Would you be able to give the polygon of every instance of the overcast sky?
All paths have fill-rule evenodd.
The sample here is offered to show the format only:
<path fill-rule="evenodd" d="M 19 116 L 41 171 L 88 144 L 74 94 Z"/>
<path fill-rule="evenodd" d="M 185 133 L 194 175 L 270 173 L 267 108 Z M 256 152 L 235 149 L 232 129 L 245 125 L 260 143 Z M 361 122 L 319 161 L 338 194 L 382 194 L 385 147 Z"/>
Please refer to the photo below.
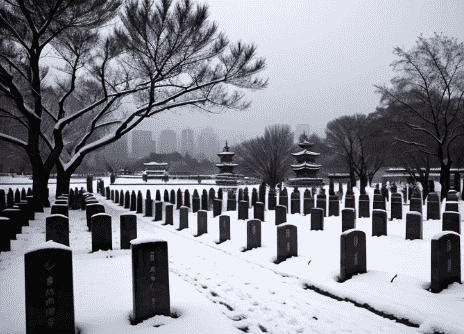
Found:
<path fill-rule="evenodd" d="M 245 137 L 261 134 L 267 124 L 282 123 L 289 124 L 295 129 L 296 124 L 309 124 L 312 130 L 323 136 L 327 122 L 344 114 L 367 113 L 374 111 L 380 101 L 373 85 L 385 83 L 394 75 L 389 65 L 395 58 L 392 52 L 395 45 L 411 48 L 421 33 L 428 38 L 436 31 L 457 38 L 459 43 L 464 41 L 464 1 L 429 1 L 413 0 L 364 1 L 296 0 L 285 1 L 269 0 L 204 0 L 210 6 L 210 19 L 218 23 L 220 31 L 224 31 L 231 41 L 240 40 L 257 43 L 258 55 L 267 58 L 267 68 L 263 75 L 269 78 L 269 87 L 263 91 L 248 93 L 248 98 L 252 100 L 252 108 L 243 112 L 229 111 L 220 115 L 182 111 L 161 113 L 155 120 L 146 121 L 137 129 L 154 130 L 155 134 L 168 127 L 180 132 L 183 127 L 190 126 L 198 131 L 204 127 L 210 126 L 217 130 L 221 141 L 241 135 Z"/>

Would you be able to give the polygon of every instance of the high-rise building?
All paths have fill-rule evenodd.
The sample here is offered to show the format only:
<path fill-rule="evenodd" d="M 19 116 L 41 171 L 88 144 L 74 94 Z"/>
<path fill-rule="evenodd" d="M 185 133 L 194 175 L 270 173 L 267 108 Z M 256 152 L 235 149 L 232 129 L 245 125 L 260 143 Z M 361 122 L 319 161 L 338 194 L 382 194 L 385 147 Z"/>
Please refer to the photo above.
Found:
<path fill-rule="evenodd" d="M 203 153 L 209 160 L 213 161 L 217 161 L 217 153 L 220 149 L 219 139 L 217 135 L 212 128 L 208 127 L 208 128 L 203 129 L 198 138 L 197 143 L 197 148 L 196 150 L 197 154 Z"/>
<path fill-rule="evenodd" d="M 153 151 L 152 142 L 152 131 L 137 130 L 133 130 L 132 133 L 132 155 L 131 153 L 132 158 L 138 158 L 143 157 L 149 155 Z"/>
<path fill-rule="evenodd" d="M 192 129 L 191 128 L 187 128 L 187 129 L 182 130 L 181 141 L 181 154 L 184 155 L 188 152 L 192 156 L 194 152 L 194 134 Z"/>
<path fill-rule="evenodd" d="M 161 132 L 159 139 L 158 150 L 160 154 L 163 154 L 175 152 L 177 148 L 177 143 L 176 134 L 173 130 L 167 129 Z"/>

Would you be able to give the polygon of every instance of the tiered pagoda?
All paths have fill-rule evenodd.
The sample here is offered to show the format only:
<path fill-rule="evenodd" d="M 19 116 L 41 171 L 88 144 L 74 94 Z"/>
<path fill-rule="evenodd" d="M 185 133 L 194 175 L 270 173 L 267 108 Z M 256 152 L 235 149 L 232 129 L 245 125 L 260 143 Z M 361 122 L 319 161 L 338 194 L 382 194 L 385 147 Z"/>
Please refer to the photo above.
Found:
<path fill-rule="evenodd" d="M 304 132 L 301 140 L 297 145 L 303 150 L 296 153 L 290 153 L 297 159 L 297 164 L 291 166 L 297 177 L 289 179 L 288 185 L 295 187 L 302 187 L 323 186 L 323 178 L 317 178 L 317 174 L 322 165 L 316 164 L 316 158 L 321 154 L 310 151 L 310 148 L 315 144 L 310 142 L 309 143 L 309 139 Z"/>
<path fill-rule="evenodd" d="M 232 157 L 236 154 L 233 152 L 229 152 L 229 148 L 226 140 L 226 144 L 222 152 L 216 154 L 220 157 L 221 162 L 215 165 L 219 168 L 219 173 L 216 177 L 216 185 L 233 186 L 237 186 L 237 179 L 238 175 L 233 172 L 234 168 L 238 165 L 232 162 Z"/>

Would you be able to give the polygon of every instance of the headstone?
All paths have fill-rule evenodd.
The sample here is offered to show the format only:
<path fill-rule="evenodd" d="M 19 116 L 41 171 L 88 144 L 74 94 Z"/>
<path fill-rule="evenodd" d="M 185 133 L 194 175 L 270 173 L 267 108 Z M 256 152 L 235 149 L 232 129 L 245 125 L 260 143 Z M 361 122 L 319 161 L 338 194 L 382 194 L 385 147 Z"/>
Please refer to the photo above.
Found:
<path fill-rule="evenodd" d="M 163 202 L 159 201 L 156 201 L 155 204 L 155 216 L 153 220 L 154 221 L 162 221 L 163 217 Z"/>
<path fill-rule="evenodd" d="M 247 202 L 248 204 L 248 206 L 250 206 L 250 202 L 248 190 L 248 187 L 245 187 L 243 193 L 243 200 Z"/>
<path fill-rule="evenodd" d="M 173 215 L 174 205 L 172 204 L 166 204 L 165 207 L 165 216 L 166 214 L 165 220 L 165 224 L 163 225 L 174 225 L 173 222 Z"/>
<path fill-rule="evenodd" d="M 213 217 L 214 217 L 218 216 L 222 214 L 222 200 L 216 199 L 214 199 L 213 206 Z"/>
<path fill-rule="evenodd" d="M 281 205 L 276 205 L 275 210 L 275 225 L 279 225 L 284 223 L 287 222 L 287 209 L 285 206 Z"/>
<path fill-rule="evenodd" d="M 88 175 L 87 178 L 87 191 L 91 193 L 93 193 L 93 177 L 92 175 Z"/>
<path fill-rule="evenodd" d="M 422 215 L 420 212 L 414 211 L 412 212 L 408 212 L 406 215 L 406 240 L 423 239 L 423 224 Z"/>
<path fill-rule="evenodd" d="M 114 201 L 116 204 L 119 204 L 119 191 L 116 190 L 115 192 Z"/>
<path fill-rule="evenodd" d="M 240 201 L 239 203 L 238 216 L 238 220 L 247 220 L 248 218 L 248 204 L 244 201 Z"/>
<path fill-rule="evenodd" d="M 176 209 L 179 210 L 182 205 L 183 207 L 183 203 L 182 192 L 179 187 L 177 193 L 177 198 Z"/>
<path fill-rule="evenodd" d="M 459 203 L 456 201 L 450 201 L 446 200 L 445 211 L 450 211 L 459 212 Z"/>
<path fill-rule="evenodd" d="M 287 208 L 287 213 L 288 211 L 288 196 L 287 189 L 285 188 L 280 192 L 279 197 L 279 205 L 284 206 Z"/>
<path fill-rule="evenodd" d="M 133 313 L 131 319 L 133 324 L 137 324 L 149 318 L 159 315 L 170 316 L 170 301 L 168 259 L 168 245 L 166 241 L 158 239 L 144 239 L 140 238 L 131 241 L 132 262 L 133 302 Z"/>
<path fill-rule="evenodd" d="M 314 208 L 314 199 L 311 195 L 311 193 L 309 189 L 306 189 L 304 193 L 303 206 L 303 214 L 306 215 L 310 214 L 311 213 L 311 209 Z"/>
<path fill-rule="evenodd" d="M 351 208 L 346 208 L 342 210 L 342 232 L 344 232 L 347 230 L 356 228 L 356 220 L 355 209 Z"/>
<path fill-rule="evenodd" d="M 340 209 L 339 206 L 339 199 L 337 195 L 329 195 L 329 216 L 337 216 L 338 218 Z"/>
<path fill-rule="evenodd" d="M 20 202 L 21 198 L 21 197 L 20 193 L 19 188 L 17 188 L 14 195 L 14 202 Z"/>
<path fill-rule="evenodd" d="M 388 203 L 389 200 L 389 195 L 388 190 L 385 184 L 384 184 L 381 189 L 381 193 L 384 198 Z"/>
<path fill-rule="evenodd" d="M 265 199 L 267 184 L 266 186 L 266 182 L 263 181 L 260 185 L 258 193 L 259 196 L 258 201 L 264 203 L 265 205 L 266 199 Z"/>
<path fill-rule="evenodd" d="M 324 210 L 321 208 L 312 208 L 311 211 L 311 230 L 323 230 L 324 218 Z"/>
<path fill-rule="evenodd" d="M 318 193 L 316 200 L 316 208 L 320 208 L 323 209 L 323 216 L 326 217 L 326 212 L 327 202 L 326 195 L 323 193 L 319 194 Z"/>
<path fill-rule="evenodd" d="M 74 190 L 71 188 L 69 192 L 69 196 L 68 203 L 69 210 L 74 210 L 75 208 L 75 197 Z"/>
<path fill-rule="evenodd" d="M 13 192 L 11 188 L 9 188 L 9 190 L 7 194 L 7 204 L 6 208 L 12 208 L 14 203 L 14 196 Z"/>
<path fill-rule="evenodd" d="M 431 219 L 436 220 L 440 219 L 440 210 L 441 204 L 437 193 L 433 192 L 432 192 L 428 194 L 427 201 L 427 220 Z"/>
<path fill-rule="evenodd" d="M 253 220 L 249 220 L 247 223 L 247 250 L 252 250 L 250 249 L 261 247 L 261 221 L 254 219 Z"/>
<path fill-rule="evenodd" d="M 197 236 L 201 236 L 202 235 L 208 233 L 207 224 L 207 211 L 205 210 L 199 210 L 197 214 Z"/>
<path fill-rule="evenodd" d="M 103 250 L 104 251 L 112 249 L 112 230 L 111 221 L 112 217 L 105 213 L 99 213 L 91 216 L 91 222 L 92 244 L 92 252 L 95 252 L 99 250 Z"/>
<path fill-rule="evenodd" d="M 24 254 L 25 293 L 26 323 L 26 333 L 58 333 L 75 334 L 74 296 L 73 285 L 72 252 L 70 247 L 51 241 L 49 241 L 37 249 L 32 249 Z"/>
<path fill-rule="evenodd" d="M 243 189 L 241 188 L 239 188 L 238 193 L 238 200 L 239 202 L 243 200 Z"/>
<path fill-rule="evenodd" d="M 15 203 L 15 205 L 17 205 L 20 210 L 21 214 L 21 226 L 29 226 L 29 217 L 28 219 L 29 214 L 28 213 L 29 205 L 27 201 L 22 201 L 19 203 Z"/>
<path fill-rule="evenodd" d="M 115 194 L 114 189 L 111 189 L 111 196 L 110 194 L 111 198 L 110 196 L 111 201 L 113 201 L 114 203 L 115 199 Z"/>
<path fill-rule="evenodd" d="M 365 194 L 360 194 L 359 197 L 359 218 L 369 218 L 370 216 L 370 210 L 369 199 L 369 195 Z"/>
<path fill-rule="evenodd" d="M 161 197 L 160 190 L 158 189 L 156 190 L 155 201 L 157 201 L 161 202 Z"/>
<path fill-rule="evenodd" d="M 289 224 L 285 224 L 277 227 L 277 262 L 279 263 L 293 256 L 298 256 L 297 231 L 297 227 L 293 225 Z"/>
<path fill-rule="evenodd" d="M 143 213 L 143 199 L 141 191 L 139 190 L 137 194 L 137 202 L 136 213 Z"/>
<path fill-rule="evenodd" d="M 271 210 L 275 210 L 276 204 L 276 192 L 274 188 L 270 188 L 269 190 L 268 197 L 268 209 Z"/>
<path fill-rule="evenodd" d="M 215 190 L 212 188 L 211 187 L 209 191 L 208 202 L 208 211 L 211 211 L 213 209 L 213 205 L 215 197 Z"/>
<path fill-rule="evenodd" d="M 219 216 L 219 241 L 220 243 L 231 239 L 230 236 L 230 217 L 227 215 L 223 215 Z"/>
<path fill-rule="evenodd" d="M 356 229 L 352 229 L 341 233 L 341 246 L 340 248 L 341 252 L 340 273 L 340 282 L 343 282 L 352 277 L 353 275 L 365 273 L 367 272 L 366 259 L 366 236 L 364 232 Z"/>
<path fill-rule="evenodd" d="M 237 210 L 237 205 L 235 189 L 229 189 L 227 193 L 227 211 L 233 211 Z"/>
<path fill-rule="evenodd" d="M 208 209 L 208 200 L 206 188 L 205 190 L 204 188 L 201 197 L 201 210 L 207 211 Z"/>
<path fill-rule="evenodd" d="M 13 233 L 11 231 L 13 228 L 12 223 L 10 223 L 10 218 L 6 217 L 0 217 L 0 224 L 1 228 L 0 239 L 0 252 L 9 251 L 11 250 L 11 246 L 10 237 Z"/>
<path fill-rule="evenodd" d="M 458 199 L 458 194 L 456 190 L 449 190 L 446 196 L 446 198 L 447 202 L 452 201 L 454 202 L 455 200 L 457 203 Z"/>
<path fill-rule="evenodd" d="M 67 217 L 69 217 L 68 206 L 67 204 L 53 204 L 51 208 L 51 214 L 61 214 Z"/>
<path fill-rule="evenodd" d="M 345 208 L 351 208 L 355 209 L 355 196 L 349 195 L 347 194 L 345 197 Z"/>
<path fill-rule="evenodd" d="M 387 236 L 387 213 L 385 210 L 379 209 L 373 209 L 372 214 L 372 236 Z M 392 199 L 393 201 L 393 196 Z"/>
<path fill-rule="evenodd" d="M 151 199 L 146 199 L 145 202 L 145 217 L 152 217 L 153 215 L 153 200 Z"/>
<path fill-rule="evenodd" d="M 456 232 L 444 231 L 433 236 L 431 240 L 431 286 L 430 288 L 432 293 L 438 293 L 447 288 L 448 285 L 456 282 L 461 284 L 461 257 L 460 236 Z"/>
<path fill-rule="evenodd" d="M 195 189 L 194 193 L 192 197 L 192 212 L 195 213 L 199 210 L 200 210 L 200 199 L 198 194 Z"/>
<path fill-rule="evenodd" d="M 163 202 L 170 202 L 169 197 L 169 193 L 167 189 L 164 190 Z"/>
<path fill-rule="evenodd" d="M 223 190 L 224 189 L 220 188 L 218 190 L 218 199 L 223 200 Z M 185 190 L 188 191 L 188 190 L 189 189 Z"/>
<path fill-rule="evenodd" d="M 254 219 L 257 219 L 264 223 L 265 220 L 265 212 L 264 203 L 260 202 L 256 202 L 254 208 Z"/>
<path fill-rule="evenodd" d="M 2 212 L 6 207 L 5 197 L 5 193 L 4 189 L 0 189 L 0 212 Z"/>
<path fill-rule="evenodd" d="M 122 189 L 120 191 L 119 201 L 119 205 L 123 207 L 124 207 L 125 200 L 124 199 L 124 193 Z"/>
<path fill-rule="evenodd" d="M 106 199 L 109 200 L 110 200 L 111 197 L 110 188 L 108 185 L 105 189 L 106 189 Z"/>
<path fill-rule="evenodd" d="M 391 220 L 396 219 L 402 219 L 402 208 L 403 204 L 402 203 L 401 194 L 397 193 L 393 193 L 391 196 Z"/>
<path fill-rule="evenodd" d="M 444 213 L 443 211 L 442 226 L 442 231 L 452 231 L 456 233 L 460 234 L 461 230 L 461 221 L 460 214 L 459 212 L 455 212 L 445 211 Z"/>
<path fill-rule="evenodd" d="M 130 249 L 130 245 L 131 240 L 137 239 L 137 216 L 134 214 L 121 214 L 120 217 L 120 249 Z"/>
<path fill-rule="evenodd" d="M 33 195 L 32 190 L 32 188 L 28 187 L 27 194 L 27 196 L 32 196 Z"/>
<path fill-rule="evenodd" d="M 410 207 L 409 211 L 413 211 L 422 213 L 422 199 L 420 198 L 411 198 L 410 201 Z"/>
<path fill-rule="evenodd" d="M 52 240 L 53 241 L 64 245 L 69 246 L 69 222 L 68 217 L 60 214 L 53 214 L 50 216 L 46 217 L 46 241 Z"/>
<path fill-rule="evenodd" d="M 132 190 L 130 198 L 130 211 L 136 211 L 137 204 L 137 200 L 135 191 L 133 190 Z"/>
<path fill-rule="evenodd" d="M 384 196 L 381 194 L 374 194 L 373 203 L 373 209 L 377 209 L 386 210 L 386 205 Z"/>
<path fill-rule="evenodd" d="M 174 205 L 176 204 L 175 201 L 175 192 L 173 188 L 170 193 L 170 203 Z"/>
<path fill-rule="evenodd" d="M 28 220 L 35 220 L 34 200 L 34 199 L 32 195 L 30 196 L 26 196 L 26 200 L 28 204 L 28 211 L 27 209 L 28 215 Z M 1 212 L 4 209 L 0 210 L 0 211 Z"/>
<path fill-rule="evenodd" d="M 462 191 L 461 190 L 460 183 L 461 179 L 460 174 L 459 172 L 455 172 L 454 175 L 454 190 L 458 192 Z"/>
<path fill-rule="evenodd" d="M 124 199 L 124 209 L 130 209 L 130 204 L 131 200 L 129 191 L 128 190 L 125 192 Z"/>
<path fill-rule="evenodd" d="M 105 213 L 105 209 L 103 205 L 99 204 L 90 204 L 86 206 L 86 218 L 88 229 L 90 232 L 91 230 L 91 217 L 96 214 L 103 213 Z"/>
<path fill-rule="evenodd" d="M 189 227 L 188 220 L 188 207 L 184 206 L 181 206 L 179 210 L 179 229 L 177 230 L 181 230 Z"/>
<path fill-rule="evenodd" d="M 189 208 L 191 207 L 190 200 L 190 195 L 188 189 L 186 189 L 184 193 L 184 206 Z M 222 200 L 222 195 L 220 199 Z M 221 194 L 222 194 L 222 192 L 221 190 Z"/>
<path fill-rule="evenodd" d="M 298 190 L 297 191 L 293 191 L 291 195 L 291 214 L 295 214 L 296 213 L 300 214 L 300 194 Z"/>
<path fill-rule="evenodd" d="M 258 201 L 258 193 L 256 188 L 253 188 L 252 191 L 252 197 L 251 202 L 253 203 L 251 203 L 254 208 L 255 203 Z"/>

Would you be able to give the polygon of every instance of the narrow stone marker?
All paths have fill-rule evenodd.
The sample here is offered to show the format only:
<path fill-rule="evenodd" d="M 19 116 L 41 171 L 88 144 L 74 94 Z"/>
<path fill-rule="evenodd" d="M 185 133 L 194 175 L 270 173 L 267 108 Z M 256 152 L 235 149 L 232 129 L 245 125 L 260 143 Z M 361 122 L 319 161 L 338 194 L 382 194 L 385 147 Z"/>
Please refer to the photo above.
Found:
<path fill-rule="evenodd" d="M 423 222 L 422 215 L 420 212 L 414 211 L 412 212 L 408 212 L 406 215 L 406 235 L 405 240 L 423 239 Z"/>
<path fill-rule="evenodd" d="M 237 206 L 236 195 L 235 189 L 231 189 L 227 191 L 227 210 L 225 211 L 235 211 L 237 210 Z"/>
<path fill-rule="evenodd" d="M 396 219 L 402 219 L 402 203 L 401 194 L 397 193 L 393 193 L 391 196 L 391 220 Z"/>
<path fill-rule="evenodd" d="M 130 198 L 131 200 L 130 195 L 130 194 L 128 190 L 127 190 L 124 195 L 124 209 L 130 209 L 130 201 L 131 203 Z"/>
<path fill-rule="evenodd" d="M 285 224 L 277 227 L 277 263 L 283 262 L 288 258 L 295 256 L 298 256 L 297 233 L 297 227 L 293 225 L 289 224 Z"/>
<path fill-rule="evenodd" d="M 287 207 L 286 208 L 288 213 L 288 193 L 286 188 L 285 188 L 280 192 L 279 197 L 279 205 Z"/>
<path fill-rule="evenodd" d="M 178 230 L 180 231 L 181 230 L 189 227 L 188 220 L 188 207 L 184 206 L 181 206 L 179 210 L 179 226 Z"/>
<path fill-rule="evenodd" d="M 457 233 L 449 231 L 445 231 L 437 234 L 432 237 L 431 242 L 431 292 L 438 293 L 447 288 L 448 285 L 456 282 L 461 284 L 461 256 L 460 237 Z"/>
<path fill-rule="evenodd" d="M 114 202 L 117 204 L 119 204 L 120 200 L 119 202 L 119 191 L 116 190 L 114 196 L 115 194 L 114 198 Z"/>
<path fill-rule="evenodd" d="M 291 214 L 300 213 L 300 193 L 297 189 L 297 191 L 293 191 L 291 195 Z"/>
<path fill-rule="evenodd" d="M 14 202 L 20 202 L 21 198 L 21 197 L 20 193 L 19 188 L 17 188 L 14 194 Z"/>
<path fill-rule="evenodd" d="M 174 205 L 176 204 L 175 193 L 174 189 L 172 189 L 170 193 L 170 203 Z"/>
<path fill-rule="evenodd" d="M 447 202 L 451 201 L 456 202 L 458 201 L 458 194 L 456 190 L 449 190 L 446 196 L 446 198 Z"/>
<path fill-rule="evenodd" d="M 164 225 L 174 225 L 173 222 L 173 215 L 174 205 L 172 204 L 166 204 L 165 208 L 165 212 L 166 218 L 165 216 L 165 221 Z"/>
<path fill-rule="evenodd" d="M 26 191 L 24 187 L 21 189 L 21 193 L 20 200 L 26 200 Z"/>
<path fill-rule="evenodd" d="M 254 207 L 254 219 L 257 219 L 264 223 L 265 220 L 265 207 L 264 203 L 260 202 L 256 202 L 255 206 Z"/>
<path fill-rule="evenodd" d="M 380 194 L 374 194 L 373 203 L 373 209 L 379 209 L 386 210 L 386 207 L 385 198 L 382 194 L 378 193 Z"/>
<path fill-rule="evenodd" d="M 359 218 L 369 218 L 370 216 L 370 211 L 369 196 L 366 194 L 360 194 L 359 197 Z"/>
<path fill-rule="evenodd" d="M 200 236 L 207 233 L 207 211 L 205 210 L 199 210 L 197 213 L 197 233 L 196 237 Z"/>
<path fill-rule="evenodd" d="M 285 206 L 281 205 L 276 205 L 275 210 L 275 225 L 279 225 L 284 223 L 287 222 L 287 209 Z"/>
<path fill-rule="evenodd" d="M 352 229 L 346 231 L 341 234 L 341 244 L 340 251 L 341 249 L 340 276 L 340 282 L 344 282 L 352 277 L 353 275 L 365 273 L 367 272 L 366 259 L 366 236 L 364 232 L 356 229 Z"/>
<path fill-rule="evenodd" d="M 184 193 L 184 206 L 189 208 L 191 207 L 190 200 L 190 194 L 187 188 Z M 221 195 L 220 199 L 222 200 L 222 191 L 221 191 Z M 221 190 L 223 189 L 219 189 Z"/>
<path fill-rule="evenodd" d="M 26 333 L 52 333 L 75 334 L 74 294 L 73 293 L 73 282 L 72 253 L 71 248 L 56 242 L 49 241 L 36 248 L 30 248 L 24 255 L 25 287 L 26 329 Z"/>
<path fill-rule="evenodd" d="M 312 208 L 314 208 L 314 199 L 311 195 L 311 193 L 309 189 L 306 189 L 304 192 L 303 197 L 304 195 L 303 202 L 303 214 L 306 215 L 310 214 Z"/>
<path fill-rule="evenodd" d="M 199 210 L 200 210 L 200 199 L 198 194 L 195 188 L 192 198 L 192 212 L 195 213 Z"/>
<path fill-rule="evenodd" d="M 145 217 L 153 217 L 153 200 L 151 199 L 146 199 L 145 202 Z"/>
<path fill-rule="evenodd" d="M 205 190 L 204 188 L 201 197 L 201 210 L 207 211 L 208 209 L 208 200 L 206 188 Z"/>
<path fill-rule="evenodd" d="M 29 219 L 28 215 L 29 205 L 27 201 L 22 201 L 19 203 L 15 203 L 15 205 L 17 205 L 20 210 L 21 214 L 21 226 L 29 226 Z"/>
<path fill-rule="evenodd" d="M 324 210 L 321 208 L 312 208 L 311 211 L 311 230 L 323 230 L 324 222 Z"/>
<path fill-rule="evenodd" d="M 120 217 L 120 249 L 130 249 L 130 242 L 137 238 L 137 216 L 134 214 L 121 214 Z"/>
<path fill-rule="evenodd" d="M 130 198 L 130 211 L 136 211 L 137 205 L 137 201 L 136 194 L 134 190 L 132 190 Z"/>
<path fill-rule="evenodd" d="M 227 215 L 223 215 L 219 216 L 219 242 L 221 243 L 227 240 L 230 240 L 230 217 Z"/>
<path fill-rule="evenodd" d="M 443 211 L 442 226 L 442 231 L 452 231 L 456 233 L 460 234 L 461 230 L 461 221 L 460 214 L 459 212 L 449 211 L 445 211 L 444 213 Z"/>
<path fill-rule="evenodd" d="M 275 189 L 271 188 L 270 189 L 268 195 L 268 209 L 271 210 L 275 210 L 276 204 L 276 193 Z M 248 192 L 246 192 L 246 199 L 248 202 Z"/>
<path fill-rule="evenodd" d="M 327 202 L 326 195 L 324 194 L 318 194 L 316 200 L 316 208 L 320 208 L 323 209 L 323 217 L 326 217 L 326 212 Z"/>
<path fill-rule="evenodd" d="M 68 217 L 60 214 L 53 214 L 46 218 L 46 236 L 45 240 L 47 241 L 51 240 L 58 243 L 62 244 L 69 247 L 69 222 Z"/>
<path fill-rule="evenodd" d="M 69 192 L 68 204 L 69 210 L 74 210 L 75 204 L 74 206 L 75 198 L 74 190 L 71 188 Z"/>
<path fill-rule="evenodd" d="M 33 196 L 26 196 L 26 200 L 28 204 L 28 208 L 27 212 L 28 216 L 28 220 L 35 220 L 34 200 Z M 0 212 L 2 211 L 4 210 L 0 210 Z"/>
<path fill-rule="evenodd" d="M 95 252 L 99 250 L 103 250 L 104 251 L 112 249 L 112 228 L 111 223 L 112 217 L 105 213 L 99 213 L 91 216 L 91 221 L 92 243 L 92 252 Z"/>
<path fill-rule="evenodd" d="M 151 317 L 158 315 L 170 316 L 169 270 L 168 269 L 168 245 L 166 241 L 154 238 L 138 238 L 131 241 L 133 289 L 133 313 L 131 319 L 131 323 L 135 325 Z"/>
<path fill-rule="evenodd" d="M 161 203 L 161 194 L 159 189 L 157 189 L 156 192 L 155 201 L 160 201 Z"/>
<path fill-rule="evenodd" d="M 411 198 L 410 201 L 410 208 L 409 210 L 410 212 L 413 211 L 417 212 L 422 213 L 422 199 L 418 198 Z"/>
<path fill-rule="evenodd" d="M 340 214 L 340 207 L 339 209 L 340 204 L 339 199 L 337 195 L 329 195 L 329 212 L 328 216 L 337 216 L 337 218 Z"/>
<path fill-rule="evenodd" d="M 351 208 L 355 209 L 355 196 L 346 194 L 348 195 L 345 196 L 345 208 Z"/>
<path fill-rule="evenodd" d="M 356 222 L 355 209 L 351 208 L 346 208 L 342 210 L 342 232 L 344 232 L 347 230 L 356 228 Z"/>
<path fill-rule="evenodd" d="M 14 196 L 13 192 L 11 188 L 9 188 L 9 190 L 7 194 L 7 204 L 6 208 L 12 208 L 13 206 L 14 200 Z"/>
<path fill-rule="evenodd" d="M 137 194 L 137 202 L 136 213 L 143 213 L 143 199 L 141 191 L 139 190 Z"/>
<path fill-rule="evenodd" d="M 169 193 L 167 189 L 164 190 L 163 202 L 170 202 L 169 195 Z"/>
<path fill-rule="evenodd" d="M 437 193 L 433 192 L 432 192 L 428 194 L 427 201 L 427 220 L 431 219 L 436 220 L 440 219 L 440 210 L 441 204 Z"/>
<path fill-rule="evenodd" d="M 181 206 L 183 206 L 182 192 L 180 188 L 179 188 L 177 192 L 177 200 L 176 209 L 179 210 Z"/>
<path fill-rule="evenodd" d="M 255 204 L 258 200 L 258 193 L 256 188 L 253 188 L 252 191 L 251 205 L 254 207 Z"/>
<path fill-rule="evenodd" d="M 106 195 L 106 199 L 109 200 L 110 200 L 111 197 L 110 188 L 108 185 L 105 189 L 106 189 L 105 193 Z"/>
<path fill-rule="evenodd" d="M 372 214 L 372 236 L 387 236 L 387 213 L 385 210 L 377 209 L 373 209 Z M 393 201 L 393 196 L 392 199 Z"/>
<path fill-rule="evenodd" d="M 105 213 L 105 210 L 103 205 L 95 203 L 96 204 L 91 204 L 87 205 L 86 210 L 86 220 L 89 232 L 90 230 L 91 232 L 91 217 L 96 214 L 101 213 Z"/>
<path fill-rule="evenodd" d="M 111 193 L 110 197 L 111 201 L 113 201 L 114 203 L 115 199 L 115 193 L 114 189 L 111 189 Z"/>
<path fill-rule="evenodd" d="M 124 194 L 123 190 L 120 190 L 120 195 L 119 199 L 120 197 L 119 204 L 120 206 L 124 206 Z"/>
<path fill-rule="evenodd" d="M 222 214 L 222 200 L 216 199 L 214 199 L 213 206 L 213 217 L 214 217 L 218 216 Z"/>
<path fill-rule="evenodd" d="M 9 251 L 11 251 L 11 246 L 10 235 L 12 234 L 10 230 L 12 226 L 10 222 L 10 218 L 6 217 L 0 217 L 0 227 L 1 231 L 0 236 L 0 252 Z"/>
<path fill-rule="evenodd" d="M 5 191 L 2 189 L 0 189 L 0 212 L 1 212 L 6 208 L 5 195 Z"/>
<path fill-rule="evenodd" d="M 155 213 L 153 221 L 162 221 L 163 219 L 163 202 L 159 201 L 156 201 L 155 204 Z"/>
<path fill-rule="evenodd" d="M 215 192 L 214 188 L 210 188 L 209 193 L 208 200 L 209 198 L 208 203 L 208 211 L 211 211 L 213 209 L 213 205 L 215 197 Z"/>
<path fill-rule="evenodd" d="M 254 220 L 249 220 L 247 223 L 247 250 L 252 250 L 250 249 L 261 247 L 261 221 L 260 221 L 256 219 L 252 219 Z"/>
<path fill-rule="evenodd" d="M 51 214 L 59 214 L 69 217 L 69 212 L 68 205 L 66 204 L 55 204 L 51 206 Z"/>
<path fill-rule="evenodd" d="M 248 204 L 244 201 L 240 201 L 239 203 L 238 216 L 238 220 L 247 220 L 248 218 Z"/>
<path fill-rule="evenodd" d="M 446 200 L 445 211 L 448 211 L 459 212 L 459 205 L 457 201 L 450 201 Z"/>

